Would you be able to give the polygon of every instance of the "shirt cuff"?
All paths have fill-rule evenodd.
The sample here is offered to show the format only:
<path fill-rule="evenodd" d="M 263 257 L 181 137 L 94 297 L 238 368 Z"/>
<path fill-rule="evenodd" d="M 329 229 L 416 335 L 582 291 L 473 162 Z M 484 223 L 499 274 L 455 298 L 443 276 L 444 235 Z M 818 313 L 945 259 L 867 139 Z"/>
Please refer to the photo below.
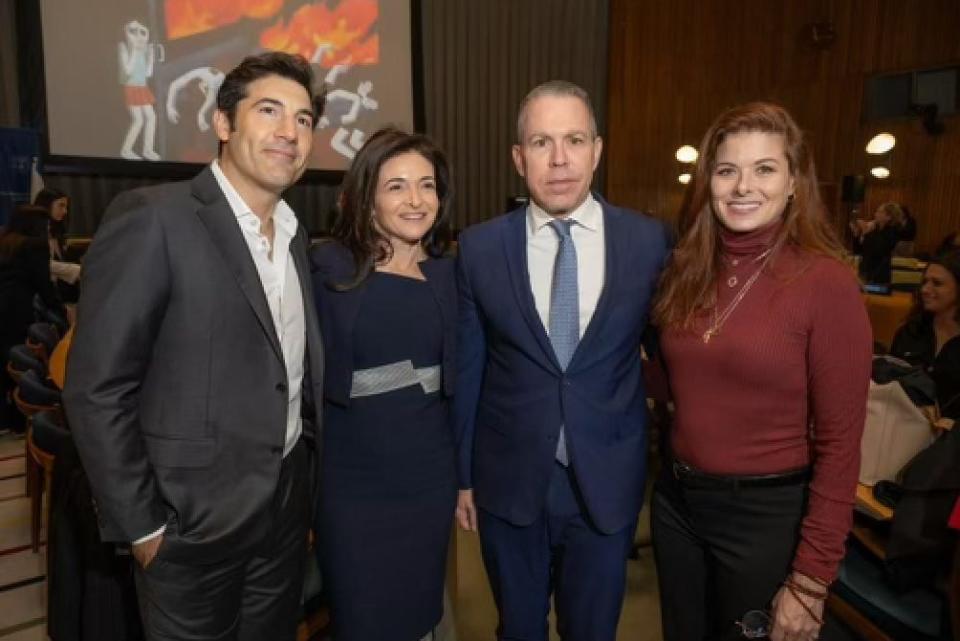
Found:
<path fill-rule="evenodd" d="M 164 533 L 166 528 L 166 524 L 165 524 L 155 531 L 147 535 L 132 541 L 131 545 L 137 545 L 160 536 Z"/>

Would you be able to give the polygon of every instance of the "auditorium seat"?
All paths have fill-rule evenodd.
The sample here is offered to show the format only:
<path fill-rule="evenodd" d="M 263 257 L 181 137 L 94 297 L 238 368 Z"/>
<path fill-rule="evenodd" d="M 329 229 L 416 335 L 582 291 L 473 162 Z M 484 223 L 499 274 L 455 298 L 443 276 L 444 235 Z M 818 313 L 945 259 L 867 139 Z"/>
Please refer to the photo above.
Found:
<path fill-rule="evenodd" d="M 23 403 L 38 407 L 38 409 L 30 412 L 30 414 L 43 409 L 52 409 L 61 405 L 61 393 L 52 384 L 41 378 L 35 370 L 27 370 L 22 375 L 18 383 L 16 392 Z"/>
<path fill-rule="evenodd" d="M 61 413 L 57 411 L 45 411 L 32 415 L 27 434 L 27 443 L 28 457 L 26 463 L 26 474 L 33 478 L 29 483 L 34 490 L 31 496 L 31 515 L 30 538 L 32 551 L 36 553 L 39 549 L 40 532 L 45 519 L 49 529 L 51 502 L 49 495 L 52 487 L 52 477 L 56 455 L 64 445 L 70 443 L 72 437 L 64 425 Z M 47 492 L 46 510 L 43 510 L 43 494 Z"/>
<path fill-rule="evenodd" d="M 60 311 L 49 308 L 43 301 L 39 295 L 35 295 L 33 301 L 33 307 L 35 316 L 38 322 L 47 322 L 53 324 L 57 329 L 59 334 L 62 335 L 67 331 L 69 324 L 66 317 Z"/>
<path fill-rule="evenodd" d="M 24 372 L 28 370 L 33 370 L 42 377 L 46 375 L 46 367 L 42 361 L 37 357 L 31 349 L 24 344 L 12 346 L 8 352 L 7 371 L 13 381 L 18 383 Z"/>
<path fill-rule="evenodd" d="M 17 386 L 13 392 L 13 399 L 16 406 L 26 419 L 28 429 L 34 416 L 43 412 L 52 412 L 62 416 L 61 399 L 59 391 L 49 386 L 34 369 L 29 369 L 22 372 L 17 381 Z M 38 494 L 38 489 L 34 482 L 36 478 L 28 473 L 25 477 L 25 492 L 28 497 L 33 497 Z M 30 456 L 29 445 L 29 440 L 24 440 L 25 458 L 29 467 Z"/>
<path fill-rule="evenodd" d="M 934 588 L 917 588 L 906 591 L 896 591 L 886 582 L 883 565 L 882 537 L 870 536 L 856 525 L 837 579 L 832 588 L 827 605 L 831 614 L 842 622 L 860 638 L 872 641 L 897 641 L 909 639 L 917 641 L 946 641 L 960 638 L 960 630 L 956 629 L 960 604 L 960 586 L 955 563 L 946 586 Z"/>
<path fill-rule="evenodd" d="M 47 362 L 50 356 L 60 339 L 60 335 L 55 325 L 48 322 L 37 322 L 29 325 L 26 345 L 31 348 L 34 352 L 43 362 Z"/>

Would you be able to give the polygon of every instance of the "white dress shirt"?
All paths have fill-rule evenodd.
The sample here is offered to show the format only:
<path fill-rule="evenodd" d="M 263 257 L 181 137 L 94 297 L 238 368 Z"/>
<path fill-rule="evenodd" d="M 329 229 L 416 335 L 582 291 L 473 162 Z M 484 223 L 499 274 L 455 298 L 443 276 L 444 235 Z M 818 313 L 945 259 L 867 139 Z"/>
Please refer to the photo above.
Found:
<path fill-rule="evenodd" d="M 298 223 L 291 209 L 283 200 L 279 201 L 273 213 L 274 237 L 272 252 L 268 238 L 262 234 L 260 220 L 245 203 L 214 160 L 211 168 L 241 229 L 259 276 L 281 346 L 287 374 L 288 398 L 287 419 L 283 457 L 292 450 L 302 432 L 301 405 L 305 350 L 305 327 L 304 304 L 300 282 L 289 246 L 296 233 Z M 132 542 L 135 545 L 159 536 L 165 531 L 165 525 L 156 531 Z"/>
<path fill-rule="evenodd" d="M 284 457 L 292 450 L 302 431 L 301 411 L 302 383 L 304 373 L 305 341 L 304 303 L 299 279 L 289 246 L 297 231 L 298 222 L 291 208 L 281 199 L 273 212 L 274 236 L 272 252 L 268 238 L 261 233 L 261 221 L 244 202 L 220 169 L 218 162 L 214 159 L 211 168 L 238 222 L 257 269 L 281 346 L 287 372 L 288 406 Z"/>
<path fill-rule="evenodd" d="M 579 309 L 579 332 L 582 337 L 595 311 L 603 287 L 605 274 L 605 250 L 603 212 L 599 203 L 589 193 L 586 200 L 565 218 L 575 221 L 571 228 L 571 235 L 577 254 Z M 545 329 L 549 335 L 550 299 L 554 266 L 559 246 L 559 236 L 549 224 L 555 218 L 531 201 L 527 211 L 527 253 L 530 284 L 538 314 Z"/>

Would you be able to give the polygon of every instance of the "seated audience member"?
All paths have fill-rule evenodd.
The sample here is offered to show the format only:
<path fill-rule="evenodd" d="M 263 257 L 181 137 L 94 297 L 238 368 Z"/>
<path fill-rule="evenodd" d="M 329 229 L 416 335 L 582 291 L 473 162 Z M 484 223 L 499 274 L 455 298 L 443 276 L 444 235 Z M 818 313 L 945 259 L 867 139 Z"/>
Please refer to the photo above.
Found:
<path fill-rule="evenodd" d="M 49 261 L 49 249 L 46 241 L 48 224 L 45 209 L 28 205 L 20 205 L 14 211 L 0 235 L 0 366 L 3 370 L 0 374 L 0 428 L 23 429 L 23 419 L 9 397 L 14 385 L 5 370 L 8 352 L 11 347 L 24 342 L 29 325 L 34 321 L 33 298 L 37 293 L 49 307 L 58 309 L 60 304 L 50 278 Z"/>
<path fill-rule="evenodd" d="M 860 276 L 866 283 L 890 283 L 891 275 L 891 258 L 895 247 L 900 240 L 904 224 L 904 215 L 901 207 L 897 203 L 889 202 L 878 207 L 871 221 L 857 220 L 851 223 L 854 239 L 854 251 L 862 257 L 860 265 Z"/>
<path fill-rule="evenodd" d="M 960 320 L 958 316 L 958 284 L 960 280 L 960 250 L 954 250 L 931 259 L 924 273 L 922 285 L 918 293 L 917 301 L 911 315 L 895 335 L 890 351 L 892 355 L 928 370 L 936 385 L 938 405 L 942 416 L 955 419 L 960 415 L 960 340 L 956 340 L 960 333 Z"/>
<path fill-rule="evenodd" d="M 62 299 L 66 302 L 75 303 L 78 297 L 79 291 L 78 284 L 81 268 L 79 264 L 66 260 L 66 228 L 65 219 L 69 212 L 69 199 L 67 195 L 55 188 L 43 188 L 34 199 L 34 205 L 46 209 L 49 220 L 50 271 Z"/>

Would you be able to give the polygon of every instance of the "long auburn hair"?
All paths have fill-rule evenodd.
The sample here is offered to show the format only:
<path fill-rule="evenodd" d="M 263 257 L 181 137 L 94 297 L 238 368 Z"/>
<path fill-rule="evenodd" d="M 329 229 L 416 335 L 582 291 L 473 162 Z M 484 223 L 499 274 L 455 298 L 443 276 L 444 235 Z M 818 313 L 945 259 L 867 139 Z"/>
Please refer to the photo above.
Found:
<path fill-rule="evenodd" d="M 760 132 L 782 135 L 790 173 L 794 180 L 794 194 L 787 204 L 780 229 L 773 245 L 790 245 L 813 253 L 841 259 L 843 250 L 834 230 L 827 221 L 824 207 L 819 193 L 813 157 L 801 131 L 789 113 L 779 105 L 766 102 L 753 102 L 730 109 L 719 116 L 707 131 L 701 142 L 695 172 L 684 201 L 679 222 L 680 239 L 660 279 L 659 292 L 653 311 L 654 322 L 662 328 L 690 329 L 698 313 L 714 308 L 716 301 L 716 287 L 721 266 L 720 224 L 711 205 L 711 178 L 719 147 L 728 135 L 746 132 Z"/>
<path fill-rule="evenodd" d="M 388 261 L 393 253 L 388 239 L 377 229 L 373 214 L 380 172 L 385 163 L 396 156 L 410 152 L 418 153 L 432 164 L 439 203 L 436 219 L 421 241 L 425 252 L 432 257 L 443 256 L 449 244 L 449 212 L 452 199 L 452 183 L 450 166 L 443 151 L 424 134 L 408 133 L 393 127 L 387 127 L 374 132 L 358 152 L 344 178 L 339 203 L 339 215 L 332 228 L 331 236 L 349 250 L 353 258 L 355 267 L 354 278 L 348 282 L 334 285 L 337 290 L 352 289 L 364 281 L 373 270 L 376 264 Z"/>

